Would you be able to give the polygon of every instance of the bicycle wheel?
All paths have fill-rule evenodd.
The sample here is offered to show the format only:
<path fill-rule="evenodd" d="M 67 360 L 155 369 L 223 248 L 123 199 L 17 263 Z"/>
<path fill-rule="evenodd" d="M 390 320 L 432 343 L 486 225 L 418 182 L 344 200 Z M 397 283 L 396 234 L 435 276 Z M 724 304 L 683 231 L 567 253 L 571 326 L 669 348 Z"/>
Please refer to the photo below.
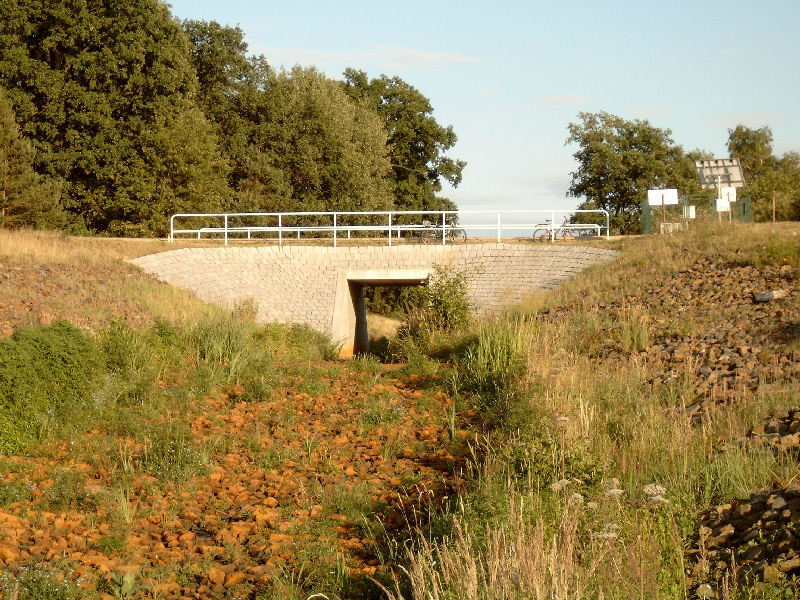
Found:
<path fill-rule="evenodd" d="M 464 229 L 456 228 L 449 230 L 447 235 L 448 239 L 451 243 L 465 243 L 467 239 L 467 235 Z"/>
<path fill-rule="evenodd" d="M 549 229 L 536 229 L 533 234 L 533 239 L 536 241 L 545 242 L 550 241 L 550 236 L 551 234 Z"/>

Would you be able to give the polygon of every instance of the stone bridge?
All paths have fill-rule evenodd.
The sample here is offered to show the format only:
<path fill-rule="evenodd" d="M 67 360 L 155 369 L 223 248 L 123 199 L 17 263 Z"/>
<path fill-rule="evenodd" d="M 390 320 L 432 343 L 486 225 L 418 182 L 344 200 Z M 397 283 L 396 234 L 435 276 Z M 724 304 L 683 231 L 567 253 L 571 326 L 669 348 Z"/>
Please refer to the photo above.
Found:
<path fill-rule="evenodd" d="M 258 303 L 258 321 L 306 324 L 330 335 L 334 343 L 341 345 L 343 357 L 368 348 L 363 285 L 415 285 L 427 282 L 436 264 L 464 273 L 470 301 L 476 313 L 489 313 L 519 301 L 527 294 L 552 288 L 590 266 L 610 260 L 617 254 L 611 250 L 575 245 L 535 245 L 500 243 L 449 245 L 425 245 L 337 247 L 289 246 L 184 248 L 141 257 L 131 262 L 160 280 L 192 292 L 203 300 L 229 307 L 250 297 Z"/>

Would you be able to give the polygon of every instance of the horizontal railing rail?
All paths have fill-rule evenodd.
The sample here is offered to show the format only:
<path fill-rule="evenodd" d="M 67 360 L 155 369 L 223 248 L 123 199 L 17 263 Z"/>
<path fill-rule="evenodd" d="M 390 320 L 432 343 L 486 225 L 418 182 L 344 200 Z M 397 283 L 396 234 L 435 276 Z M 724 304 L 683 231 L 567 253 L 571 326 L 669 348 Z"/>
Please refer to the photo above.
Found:
<path fill-rule="evenodd" d="M 227 246 L 230 237 L 276 237 L 280 246 L 286 237 L 294 235 L 299 240 L 302 234 L 331 234 L 334 247 L 343 234 L 350 238 L 355 234 L 372 232 L 387 237 L 388 245 L 406 235 L 434 234 L 446 246 L 449 234 L 464 230 L 475 232 L 490 232 L 499 242 L 507 232 L 523 232 L 533 234 L 536 230 L 549 232 L 549 239 L 554 242 L 564 231 L 596 231 L 598 237 L 604 233 L 609 238 L 610 213 L 601 209 L 550 209 L 544 210 L 484 211 L 472 210 L 446 211 L 375 211 L 291 212 L 178 213 L 171 216 L 169 241 L 174 241 L 176 235 L 191 235 L 201 239 L 203 235 L 221 236 Z M 598 214 L 605 223 L 567 223 L 573 214 Z M 176 227 L 176 221 L 199 220 L 215 222 L 210 225 Z M 556 216 L 563 217 L 560 224 L 556 222 Z"/>

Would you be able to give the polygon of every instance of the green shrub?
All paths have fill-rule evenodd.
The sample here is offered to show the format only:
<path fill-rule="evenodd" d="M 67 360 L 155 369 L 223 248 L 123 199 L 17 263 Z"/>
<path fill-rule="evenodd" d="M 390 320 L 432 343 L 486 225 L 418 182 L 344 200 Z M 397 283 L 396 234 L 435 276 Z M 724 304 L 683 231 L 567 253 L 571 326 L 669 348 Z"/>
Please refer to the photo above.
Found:
<path fill-rule="evenodd" d="M 17 330 L 10 339 L 0 340 L 0 453 L 13 453 L 42 437 L 59 418 L 89 401 L 92 393 L 99 385 L 104 363 L 102 356 L 95 342 L 71 324 L 59 321 L 48 326 Z"/>
<path fill-rule="evenodd" d="M 449 270 L 441 266 L 436 266 L 432 278 L 425 288 L 425 301 L 422 306 L 411 310 L 406 314 L 406 323 L 398 332 L 398 338 L 404 344 L 418 345 L 427 349 L 435 346 L 437 337 L 465 329 L 471 321 L 471 317 L 466 280 L 463 273 Z"/>
<path fill-rule="evenodd" d="M 429 309 L 441 328 L 447 331 L 451 331 L 464 328 L 470 321 L 470 309 L 466 279 L 463 273 L 449 270 L 437 265 L 434 269 L 434 274 L 428 286 L 427 298 Z"/>

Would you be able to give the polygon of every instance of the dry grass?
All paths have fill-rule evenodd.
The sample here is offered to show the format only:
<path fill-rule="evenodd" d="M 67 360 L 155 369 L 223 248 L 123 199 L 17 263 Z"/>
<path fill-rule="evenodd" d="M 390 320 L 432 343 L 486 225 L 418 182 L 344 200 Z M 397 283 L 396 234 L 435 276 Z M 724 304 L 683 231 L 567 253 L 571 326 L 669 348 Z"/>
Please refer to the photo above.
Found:
<path fill-rule="evenodd" d="M 403 324 L 401 320 L 395 319 L 374 313 L 368 313 L 367 316 L 368 331 L 370 340 L 378 340 L 382 338 L 386 338 L 393 339 L 397 337 L 397 333 Z"/>
<path fill-rule="evenodd" d="M 0 278 L 0 335 L 19 327 L 43 324 L 59 319 L 67 320 L 85 329 L 97 331 L 115 320 L 123 320 L 137 327 L 164 320 L 177 324 L 193 323 L 210 315 L 220 313 L 220 308 L 203 303 L 188 293 L 158 282 L 142 273 L 125 261 L 135 257 L 185 246 L 180 243 L 171 244 L 162 240 L 69 237 L 53 232 L 16 231 L 0 230 L 0 265 L 5 266 L 5 277 Z"/>
<path fill-rule="evenodd" d="M 467 600 L 515 600 L 519 598 L 549 600 L 581 599 L 593 574 L 592 568 L 582 570 L 580 554 L 584 550 L 578 531 L 577 513 L 569 507 L 563 511 L 554 531 L 550 531 L 542 518 L 531 520 L 524 511 L 524 498 L 512 496 L 505 528 L 488 527 L 477 536 L 469 523 L 457 518 L 454 523 L 452 538 L 446 543 L 428 541 L 423 537 L 417 550 L 409 553 L 409 567 L 401 570 L 410 583 L 412 600 L 448 600 L 452 598 Z M 389 600 L 402 600 L 405 581 L 395 572 L 393 591 L 381 586 Z M 595 549 L 598 559 L 605 554 L 601 544 Z"/>

